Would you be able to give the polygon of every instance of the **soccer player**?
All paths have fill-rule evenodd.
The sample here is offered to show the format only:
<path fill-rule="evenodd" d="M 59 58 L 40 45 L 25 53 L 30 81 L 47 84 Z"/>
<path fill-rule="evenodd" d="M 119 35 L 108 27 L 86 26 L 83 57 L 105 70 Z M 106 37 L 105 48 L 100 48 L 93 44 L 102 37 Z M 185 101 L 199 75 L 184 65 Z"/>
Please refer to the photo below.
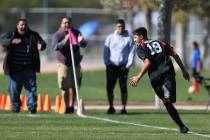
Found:
<path fill-rule="evenodd" d="M 192 44 L 193 50 L 191 58 L 191 62 L 192 76 L 193 77 L 192 84 L 194 88 L 194 94 L 197 95 L 198 95 L 199 91 L 198 86 L 198 82 L 196 80 L 196 76 L 199 76 L 201 69 L 201 60 L 199 46 L 197 42 L 195 40 Z"/>
<path fill-rule="evenodd" d="M 139 73 L 135 76 L 132 77 L 130 82 L 131 86 L 137 86 L 137 84 L 147 71 L 153 88 L 158 97 L 162 100 L 167 110 L 171 117 L 176 123 L 179 127 L 180 129 L 180 133 L 187 133 L 189 130 L 183 123 L 179 116 L 178 112 L 177 111 L 173 105 L 176 101 L 176 88 L 175 71 L 171 60 L 169 56 L 172 56 L 181 69 L 184 79 L 188 80 L 189 82 L 189 75 L 184 66 L 180 58 L 170 45 L 167 42 L 158 40 L 149 40 L 147 37 L 147 31 L 144 27 L 140 27 L 133 31 L 134 36 L 134 40 L 137 46 L 137 54 L 140 59 L 143 60 L 143 66 Z"/>

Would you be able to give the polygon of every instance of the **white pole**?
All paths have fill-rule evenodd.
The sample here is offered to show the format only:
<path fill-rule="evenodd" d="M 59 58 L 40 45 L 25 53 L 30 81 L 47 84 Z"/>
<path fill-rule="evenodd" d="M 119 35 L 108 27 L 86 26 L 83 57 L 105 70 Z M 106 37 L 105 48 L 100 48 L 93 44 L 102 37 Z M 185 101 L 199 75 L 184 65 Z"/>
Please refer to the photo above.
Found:
<path fill-rule="evenodd" d="M 70 42 L 70 47 L 71 57 L 72 63 L 73 73 L 75 86 L 76 94 L 77 102 L 78 106 L 77 109 L 77 113 L 79 116 L 83 115 L 81 111 L 80 100 L 79 92 L 78 87 L 77 79 L 75 65 L 74 57 L 73 48 L 72 44 Z"/>

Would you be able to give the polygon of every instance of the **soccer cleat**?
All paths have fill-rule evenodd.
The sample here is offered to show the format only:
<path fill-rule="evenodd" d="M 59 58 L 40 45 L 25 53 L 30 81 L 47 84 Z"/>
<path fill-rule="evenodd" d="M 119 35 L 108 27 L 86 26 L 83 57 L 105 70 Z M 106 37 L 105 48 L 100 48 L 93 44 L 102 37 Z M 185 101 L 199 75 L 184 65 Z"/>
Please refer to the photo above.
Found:
<path fill-rule="evenodd" d="M 74 107 L 66 107 L 66 112 L 64 113 L 69 114 L 74 113 Z"/>
<path fill-rule="evenodd" d="M 35 109 L 31 109 L 33 110 L 29 110 L 28 113 L 31 114 L 36 114 L 37 110 Z"/>
<path fill-rule="evenodd" d="M 114 108 L 115 107 L 110 107 L 107 112 L 107 114 L 114 114 L 116 112 Z"/>
<path fill-rule="evenodd" d="M 74 113 L 74 107 L 72 107 L 74 106 L 70 107 L 70 113 Z"/>
<path fill-rule="evenodd" d="M 180 127 L 180 133 L 186 134 L 189 130 L 186 126 L 182 126 L 184 127 Z"/>
<path fill-rule="evenodd" d="M 14 113 L 19 113 L 20 111 L 20 107 L 16 107 L 14 108 L 13 106 L 12 111 Z"/>
<path fill-rule="evenodd" d="M 36 106 L 32 106 L 28 107 L 28 113 L 31 114 L 36 114 L 37 110 L 36 108 L 38 107 L 35 105 Z"/>
<path fill-rule="evenodd" d="M 15 109 L 17 110 L 12 110 L 13 113 L 19 113 L 20 111 L 20 109 Z"/>
<path fill-rule="evenodd" d="M 122 109 L 120 113 L 123 114 L 127 114 L 127 113 L 126 109 Z"/>

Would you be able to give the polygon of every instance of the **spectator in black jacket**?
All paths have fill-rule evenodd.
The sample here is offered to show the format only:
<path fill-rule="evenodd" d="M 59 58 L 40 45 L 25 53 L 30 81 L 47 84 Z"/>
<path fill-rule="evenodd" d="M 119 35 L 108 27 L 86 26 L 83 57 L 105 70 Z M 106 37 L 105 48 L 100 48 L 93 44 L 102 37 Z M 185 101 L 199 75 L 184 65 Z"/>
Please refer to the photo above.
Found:
<path fill-rule="evenodd" d="M 43 50 L 47 47 L 45 42 L 37 32 L 33 31 L 28 27 L 26 19 L 19 19 L 18 21 L 15 29 L 7 33 L 2 35 L 0 38 L 0 43 L 7 51 L 7 53 L 5 57 L 3 67 L 4 71 L 8 76 L 8 88 L 12 103 L 12 111 L 17 113 L 20 112 L 21 103 L 20 99 L 20 95 L 22 87 L 24 86 L 26 92 L 26 96 L 28 111 L 32 114 L 36 113 L 37 101 L 37 97 L 36 92 L 37 88 L 36 83 L 36 72 L 40 72 L 40 60 L 39 51 Z"/>
<path fill-rule="evenodd" d="M 73 113 L 74 111 L 74 107 L 75 93 L 76 93 L 75 89 L 72 62 L 70 48 L 72 46 L 74 56 L 75 66 L 77 81 L 80 87 L 81 79 L 81 70 L 80 63 L 82 59 L 82 57 L 80 53 L 80 47 L 86 47 L 87 45 L 86 41 L 85 40 L 79 31 L 79 30 L 75 29 L 70 26 L 70 20 L 72 20 L 68 17 L 64 17 L 61 21 L 60 27 L 58 31 L 54 33 L 52 41 L 52 44 L 56 52 L 57 63 L 58 69 L 58 83 L 59 87 L 61 90 L 62 97 L 64 97 L 66 106 L 66 112 L 64 113 Z"/>

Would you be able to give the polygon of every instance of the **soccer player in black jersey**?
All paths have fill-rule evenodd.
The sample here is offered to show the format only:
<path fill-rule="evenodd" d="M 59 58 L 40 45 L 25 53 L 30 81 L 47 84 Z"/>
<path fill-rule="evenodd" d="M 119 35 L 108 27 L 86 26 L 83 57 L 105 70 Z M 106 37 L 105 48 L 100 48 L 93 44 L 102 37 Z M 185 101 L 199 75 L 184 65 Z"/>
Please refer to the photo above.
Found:
<path fill-rule="evenodd" d="M 136 86 L 138 82 L 143 76 L 147 71 L 153 88 L 158 97 L 162 100 L 167 110 L 171 117 L 176 123 L 179 127 L 180 129 L 180 133 L 187 133 L 189 130 L 183 123 L 179 116 L 178 112 L 177 111 L 173 105 L 176 101 L 176 87 L 175 72 L 170 56 L 174 58 L 176 62 L 179 66 L 182 72 L 184 79 L 188 80 L 189 82 L 189 75 L 184 66 L 179 56 L 167 42 L 158 40 L 149 40 L 147 37 L 147 31 L 144 27 L 140 27 L 133 31 L 134 39 L 135 42 L 137 46 L 137 54 L 140 59 L 143 60 L 143 66 L 140 71 L 137 75 L 132 77 L 130 83 L 131 86 Z"/>

